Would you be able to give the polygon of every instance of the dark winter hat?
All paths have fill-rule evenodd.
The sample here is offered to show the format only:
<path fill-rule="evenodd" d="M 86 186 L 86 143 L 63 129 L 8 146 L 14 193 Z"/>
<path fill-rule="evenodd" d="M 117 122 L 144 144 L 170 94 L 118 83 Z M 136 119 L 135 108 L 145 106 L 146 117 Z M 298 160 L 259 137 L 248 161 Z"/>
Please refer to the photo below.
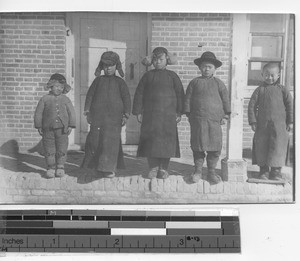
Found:
<path fill-rule="evenodd" d="M 66 80 L 64 76 L 58 73 L 53 74 L 50 78 L 50 79 L 45 87 L 45 90 L 49 90 L 47 89 L 52 88 L 53 85 L 58 82 L 59 83 L 64 85 L 64 89 L 63 92 L 64 94 L 67 93 L 71 90 L 71 86 L 66 83 Z"/>
<path fill-rule="evenodd" d="M 153 51 L 151 55 L 146 57 L 142 59 L 141 63 L 145 66 L 151 66 L 154 58 L 158 57 L 159 56 L 164 53 L 167 57 L 167 64 L 169 65 L 173 65 L 177 63 L 177 57 L 175 53 L 170 53 L 166 48 L 162 47 L 156 47 Z"/>
<path fill-rule="evenodd" d="M 96 67 L 95 76 L 99 76 L 101 75 L 101 71 L 104 69 L 104 65 L 112 66 L 116 65 L 116 69 L 119 73 L 121 77 L 124 77 L 124 71 L 123 73 L 121 62 L 118 54 L 112 51 L 107 51 L 102 54 L 100 61 L 97 68 Z"/>
<path fill-rule="evenodd" d="M 215 65 L 216 68 L 220 67 L 222 64 L 222 62 L 217 59 L 216 58 L 215 54 L 213 52 L 207 51 L 202 54 L 200 58 L 195 59 L 194 62 L 197 66 L 200 66 L 202 62 L 210 62 Z"/>
<path fill-rule="evenodd" d="M 166 48 L 162 47 L 157 47 L 153 50 L 152 54 L 153 52 L 153 56 L 157 56 L 163 54 L 164 52 L 167 56 L 168 54 L 168 50 Z"/>

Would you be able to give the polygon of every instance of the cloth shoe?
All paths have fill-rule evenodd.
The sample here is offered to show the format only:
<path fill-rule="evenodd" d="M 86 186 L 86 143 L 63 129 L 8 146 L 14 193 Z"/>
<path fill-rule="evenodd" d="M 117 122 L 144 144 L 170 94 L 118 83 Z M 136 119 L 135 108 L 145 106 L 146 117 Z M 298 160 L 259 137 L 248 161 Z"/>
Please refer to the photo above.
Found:
<path fill-rule="evenodd" d="M 55 176 L 55 169 L 51 168 L 47 170 L 46 173 L 46 177 L 49 178 L 54 178 Z"/>
<path fill-rule="evenodd" d="M 55 175 L 55 176 L 60 178 L 66 175 L 65 174 L 64 168 L 57 168 Z"/>
<path fill-rule="evenodd" d="M 214 185 L 220 183 L 222 180 L 222 178 L 214 172 L 213 171 L 209 171 L 208 174 L 208 180 L 210 184 Z"/>
<path fill-rule="evenodd" d="M 107 178 L 114 178 L 116 174 L 114 173 L 116 172 L 104 172 L 104 176 Z"/>
<path fill-rule="evenodd" d="M 167 170 L 161 169 L 158 171 L 158 178 L 165 179 L 169 177 L 169 174 Z"/>
<path fill-rule="evenodd" d="M 105 178 L 111 178 L 115 177 L 115 172 L 111 171 L 113 172 L 103 171 L 97 171 L 97 174 Z"/>
<path fill-rule="evenodd" d="M 193 182 L 196 183 L 200 181 L 201 178 L 202 180 L 202 171 L 204 160 L 204 158 L 194 159 L 195 165 L 195 170 L 193 174 L 191 176 Z"/>
<path fill-rule="evenodd" d="M 264 180 L 268 180 L 269 178 L 269 167 L 267 166 L 260 166 L 260 170 L 259 177 L 257 178 Z"/>
<path fill-rule="evenodd" d="M 208 152 L 207 158 L 208 176 L 207 178 L 208 180 L 212 185 L 220 183 L 222 180 L 220 176 L 216 174 L 215 168 L 216 168 L 217 163 L 219 159 L 219 152 Z"/>
<path fill-rule="evenodd" d="M 283 179 L 282 176 L 281 171 L 281 167 L 271 167 L 271 171 L 269 177 L 270 180 L 274 180 L 279 181 Z"/>
<path fill-rule="evenodd" d="M 148 178 L 151 179 L 153 179 L 157 177 L 158 173 L 158 167 L 153 167 L 155 168 L 151 168 L 148 174 Z"/>

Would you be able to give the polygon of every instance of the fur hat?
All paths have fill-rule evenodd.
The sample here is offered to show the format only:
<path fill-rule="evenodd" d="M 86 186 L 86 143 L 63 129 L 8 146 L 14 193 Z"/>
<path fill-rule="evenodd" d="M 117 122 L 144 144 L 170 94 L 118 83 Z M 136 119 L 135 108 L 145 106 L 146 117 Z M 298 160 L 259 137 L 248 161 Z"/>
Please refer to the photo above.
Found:
<path fill-rule="evenodd" d="M 101 58 L 97 68 L 96 67 L 95 76 L 99 76 L 101 75 L 101 71 L 104 70 L 104 65 L 108 65 L 111 66 L 116 65 L 116 69 L 121 77 L 124 77 L 124 73 L 122 69 L 122 65 L 118 54 L 112 51 L 106 51 L 108 52 L 104 52 L 101 56 Z"/>
<path fill-rule="evenodd" d="M 207 51 L 202 54 L 200 58 L 195 59 L 194 62 L 197 66 L 200 66 L 202 62 L 210 62 L 217 68 L 221 66 L 222 64 L 222 62 L 217 59 L 216 58 L 215 54 L 213 52 Z"/>
<path fill-rule="evenodd" d="M 167 58 L 167 65 L 173 65 L 177 63 L 177 55 L 174 53 L 170 53 L 166 48 L 162 47 L 156 47 L 153 51 L 151 55 L 147 56 L 146 57 L 142 59 L 141 63 L 145 66 L 151 66 L 153 62 L 153 59 L 159 56 L 164 53 L 166 54 Z"/>
<path fill-rule="evenodd" d="M 62 93 L 64 94 L 68 93 L 71 89 L 71 86 L 66 83 L 66 80 L 64 76 L 58 73 L 53 74 L 50 78 L 50 79 L 45 87 L 45 90 L 48 90 L 53 87 L 55 83 L 59 82 L 59 83 L 64 85 L 64 88 Z"/>

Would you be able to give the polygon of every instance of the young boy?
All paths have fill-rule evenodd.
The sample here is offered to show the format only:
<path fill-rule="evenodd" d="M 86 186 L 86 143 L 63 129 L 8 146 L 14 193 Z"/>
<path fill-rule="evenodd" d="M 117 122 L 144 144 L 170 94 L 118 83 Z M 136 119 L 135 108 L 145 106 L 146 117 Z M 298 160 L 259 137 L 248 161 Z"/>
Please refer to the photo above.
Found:
<path fill-rule="evenodd" d="M 117 69 L 121 77 L 124 77 L 119 55 L 111 51 L 103 53 L 95 73 L 96 77 L 89 89 L 86 98 L 84 110 L 84 115 L 87 115 L 87 120 L 90 125 L 90 131 L 86 139 L 85 152 L 85 157 L 83 161 L 82 167 L 86 167 L 96 169 L 98 174 L 103 177 L 113 178 L 115 175 L 116 168 L 124 168 L 123 153 L 121 143 L 121 129 L 125 124 L 130 115 L 131 105 L 130 93 L 124 80 L 115 74 Z M 102 70 L 104 70 L 104 75 L 100 75 Z"/>
<path fill-rule="evenodd" d="M 50 89 L 49 93 L 41 98 L 36 108 L 34 118 L 34 124 L 42 138 L 42 141 L 45 152 L 45 156 L 47 167 L 46 178 L 62 177 L 65 175 L 64 166 L 67 156 L 68 140 L 68 136 L 76 125 L 75 120 L 75 112 L 72 103 L 68 97 L 63 95 L 70 91 L 71 87 L 67 84 L 64 76 L 55 72 L 51 77 L 46 86 L 46 89 Z"/>
<path fill-rule="evenodd" d="M 279 63 L 267 63 L 263 68 L 262 72 L 263 82 L 254 92 L 251 97 L 248 107 L 248 120 L 251 127 L 254 132 L 252 156 L 252 163 L 257 164 L 260 168 L 259 178 L 265 180 L 269 179 L 274 180 L 282 180 L 281 167 L 286 164 L 289 146 L 289 131 L 291 130 L 293 121 L 293 104 L 292 97 L 288 89 L 279 83 L 280 71 Z"/>
<path fill-rule="evenodd" d="M 228 92 L 223 82 L 214 76 L 216 69 L 223 65 L 221 61 L 217 60 L 213 52 L 204 52 L 201 57 L 194 60 L 194 63 L 198 66 L 202 76 L 193 79 L 188 85 L 185 98 L 184 109 L 189 119 L 191 130 L 191 146 L 193 153 L 195 167 L 195 171 L 192 175 L 193 182 L 198 182 L 202 177 L 202 169 L 205 157 L 205 151 L 207 154 L 208 180 L 211 184 L 216 184 L 221 181 L 221 177 L 216 174 L 215 170 L 222 148 L 222 133 L 221 124 L 224 124 L 223 118 L 228 118 L 228 116 L 231 112 Z"/>
<path fill-rule="evenodd" d="M 156 177 L 165 179 L 169 176 L 168 171 L 169 162 L 171 157 L 180 157 L 179 144 L 178 139 L 177 124 L 181 119 L 184 92 L 182 84 L 178 76 L 175 72 L 166 69 L 167 65 L 174 63 L 173 57 L 169 54 L 166 48 L 158 47 L 153 50 L 152 56 L 142 61 L 144 65 L 149 66 L 153 63 L 154 69 L 146 72 L 141 79 L 135 93 L 133 107 L 133 114 L 137 116 L 137 120 L 141 123 L 141 132 L 137 155 L 139 157 L 147 157 L 149 168 L 148 178 L 152 179 Z"/>

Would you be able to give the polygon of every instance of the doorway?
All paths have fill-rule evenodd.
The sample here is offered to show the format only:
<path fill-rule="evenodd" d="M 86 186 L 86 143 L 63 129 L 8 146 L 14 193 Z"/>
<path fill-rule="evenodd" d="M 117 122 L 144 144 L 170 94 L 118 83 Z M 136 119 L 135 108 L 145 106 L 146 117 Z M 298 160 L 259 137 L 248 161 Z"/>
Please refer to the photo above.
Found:
<path fill-rule="evenodd" d="M 89 128 L 83 112 L 85 100 L 88 89 L 95 78 L 94 73 L 103 52 L 110 51 L 114 51 L 119 54 L 125 75 L 124 79 L 129 89 L 133 101 L 134 92 L 142 75 L 145 73 L 146 69 L 141 63 L 141 59 L 147 55 L 148 51 L 148 37 L 149 33 L 148 26 L 148 17 L 146 13 L 72 13 L 67 16 L 68 23 L 74 36 L 74 83 L 75 109 L 79 123 L 75 135 L 75 142 L 83 148 L 85 143 Z M 126 126 L 122 130 L 122 143 L 128 145 L 134 145 L 138 144 L 140 132 L 140 126 L 135 117 L 130 116 Z"/>

